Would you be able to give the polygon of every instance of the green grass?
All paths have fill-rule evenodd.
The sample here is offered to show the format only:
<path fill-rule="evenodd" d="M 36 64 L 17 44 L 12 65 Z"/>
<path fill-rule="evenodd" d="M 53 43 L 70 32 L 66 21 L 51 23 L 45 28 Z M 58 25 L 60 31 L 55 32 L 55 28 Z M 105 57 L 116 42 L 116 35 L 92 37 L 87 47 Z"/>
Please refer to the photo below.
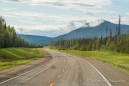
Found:
<path fill-rule="evenodd" d="M 90 58 L 101 61 L 102 62 L 108 65 L 118 69 L 121 71 L 126 73 L 129 74 L 129 54 L 125 54 L 109 51 L 83 51 L 69 50 L 59 50 L 59 51 L 67 53 L 76 55 L 85 57 Z"/>
<path fill-rule="evenodd" d="M 5 49 L 0 49 L 0 70 L 2 70 L 10 68 L 15 66 L 24 64 L 32 61 L 42 57 L 44 56 L 42 51 L 38 49 L 34 48 L 3 48 Z"/>

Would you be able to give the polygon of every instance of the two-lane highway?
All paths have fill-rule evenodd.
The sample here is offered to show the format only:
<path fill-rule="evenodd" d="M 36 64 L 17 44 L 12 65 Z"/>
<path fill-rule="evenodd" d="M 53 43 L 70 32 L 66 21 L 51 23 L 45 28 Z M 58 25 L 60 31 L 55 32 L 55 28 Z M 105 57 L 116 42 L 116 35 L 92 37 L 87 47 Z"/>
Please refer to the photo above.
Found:
<path fill-rule="evenodd" d="M 112 82 L 108 79 L 114 79 L 114 77 L 112 76 L 106 76 L 101 73 L 101 71 L 96 68 L 93 64 L 86 60 L 76 56 L 71 55 L 58 52 L 50 50 L 45 50 L 48 52 L 53 56 L 53 59 L 52 59 L 48 62 L 30 71 L 24 73 L 12 78 L 2 82 L 0 82 L 0 86 L 128 86 L 129 84 L 127 80 L 128 80 L 128 78 L 124 78 L 120 76 L 116 77 L 118 80 L 122 80 L 124 81 L 114 82 L 116 81 Z M 108 66 L 104 66 L 103 64 L 105 70 L 105 74 L 107 71 L 107 73 L 111 71 L 109 69 L 108 71 Z M 112 73 L 116 72 L 114 71 L 115 72 L 110 72 Z M 122 74 L 121 71 L 120 73 Z M 109 75 L 111 74 L 106 74 Z"/>

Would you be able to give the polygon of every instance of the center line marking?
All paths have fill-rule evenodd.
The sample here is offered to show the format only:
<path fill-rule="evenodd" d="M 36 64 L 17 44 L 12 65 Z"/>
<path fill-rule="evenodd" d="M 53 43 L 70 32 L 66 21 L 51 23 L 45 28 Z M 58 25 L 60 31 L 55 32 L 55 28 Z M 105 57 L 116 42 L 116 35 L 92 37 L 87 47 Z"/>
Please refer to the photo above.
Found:
<path fill-rule="evenodd" d="M 58 78 L 62 77 L 61 76 L 61 75 L 62 74 L 58 75 Z"/>
<path fill-rule="evenodd" d="M 54 84 L 55 83 L 51 83 L 50 86 L 53 86 Z"/>

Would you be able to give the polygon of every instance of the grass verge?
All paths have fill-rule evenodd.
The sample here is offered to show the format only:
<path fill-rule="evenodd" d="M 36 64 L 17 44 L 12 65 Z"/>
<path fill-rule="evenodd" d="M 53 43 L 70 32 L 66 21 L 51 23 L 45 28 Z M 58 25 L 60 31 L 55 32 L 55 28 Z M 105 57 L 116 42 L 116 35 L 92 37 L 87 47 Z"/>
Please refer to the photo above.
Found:
<path fill-rule="evenodd" d="M 117 53 L 118 52 L 106 51 L 83 51 L 69 50 L 59 50 L 59 51 L 70 54 L 81 56 L 88 58 L 90 58 L 101 61 L 102 62 L 119 70 L 123 72 L 128 74 L 129 76 L 129 54 Z"/>
<path fill-rule="evenodd" d="M 14 67 L 18 65 L 21 65 L 32 61 L 42 57 L 44 56 L 43 52 L 41 50 L 34 48 L 3 48 L 5 49 L 0 49 L 0 70 L 3 70 Z"/>

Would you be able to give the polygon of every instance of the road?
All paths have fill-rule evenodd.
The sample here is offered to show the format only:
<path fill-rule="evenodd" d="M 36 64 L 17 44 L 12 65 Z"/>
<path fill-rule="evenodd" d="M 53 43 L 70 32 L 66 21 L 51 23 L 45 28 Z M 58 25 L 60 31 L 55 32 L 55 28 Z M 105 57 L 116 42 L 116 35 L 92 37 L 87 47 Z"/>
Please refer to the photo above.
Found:
<path fill-rule="evenodd" d="M 0 86 L 129 86 L 129 76 L 119 71 L 104 64 L 100 62 L 89 59 L 84 59 L 77 56 L 67 54 L 50 50 L 45 50 L 53 56 L 53 58 L 51 60 L 44 64 L 29 71 L 18 75 L 9 79 L 0 82 Z"/>

